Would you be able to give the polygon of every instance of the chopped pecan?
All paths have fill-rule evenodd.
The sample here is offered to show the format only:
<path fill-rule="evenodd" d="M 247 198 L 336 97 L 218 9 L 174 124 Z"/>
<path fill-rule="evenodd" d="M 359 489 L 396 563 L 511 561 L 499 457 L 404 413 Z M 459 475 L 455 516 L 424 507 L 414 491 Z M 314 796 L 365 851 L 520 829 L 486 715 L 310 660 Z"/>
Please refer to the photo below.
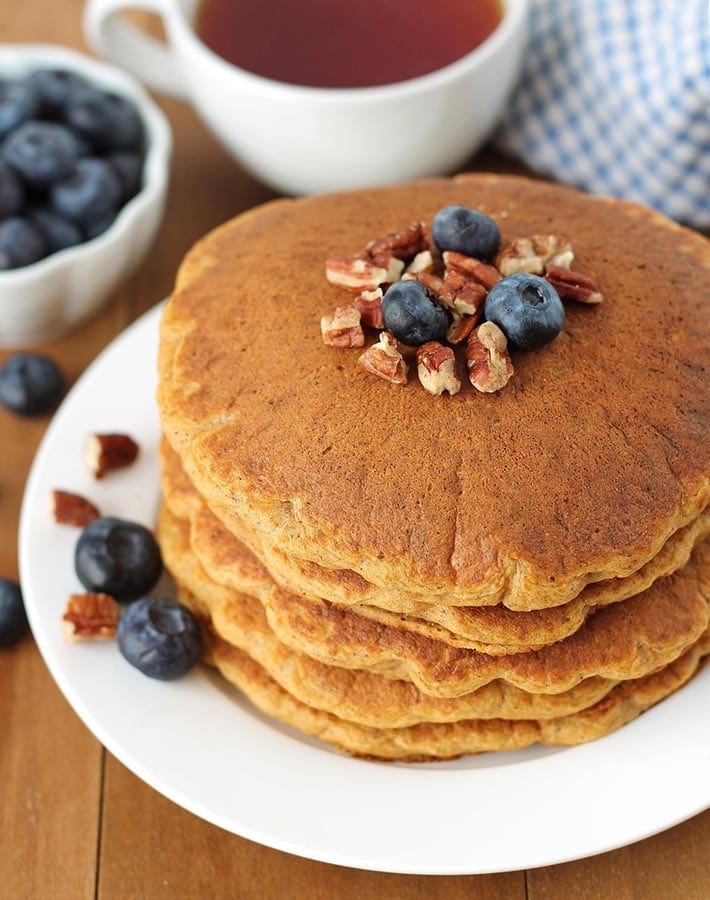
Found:
<path fill-rule="evenodd" d="M 464 274 L 448 268 L 437 297 L 440 303 L 457 313 L 464 315 L 480 315 L 482 311 L 488 291 L 483 285 Z"/>
<path fill-rule="evenodd" d="M 367 349 L 358 359 L 359 364 L 368 371 L 392 383 L 405 385 L 407 381 L 408 366 L 397 346 L 397 341 L 391 333 L 384 331 L 380 335 L 379 341 Z"/>
<path fill-rule="evenodd" d="M 405 274 L 417 275 L 425 273 L 432 273 L 434 268 L 434 260 L 430 250 L 423 250 L 415 256 L 405 269 Z"/>
<path fill-rule="evenodd" d="M 466 340 L 473 329 L 479 322 L 484 308 L 481 308 L 478 314 L 470 315 L 463 315 L 455 311 L 452 314 L 453 320 L 447 332 L 447 340 L 452 344 L 457 344 Z"/>
<path fill-rule="evenodd" d="M 66 638 L 71 642 L 95 639 L 109 640 L 115 637 L 121 613 L 121 608 L 114 598 L 106 594 L 100 593 L 86 593 L 70 595 L 62 620 L 62 625 Z"/>
<path fill-rule="evenodd" d="M 366 253 L 375 260 L 382 254 L 390 254 L 404 262 L 411 260 L 418 254 L 429 249 L 423 222 L 414 222 L 406 229 L 386 235 L 370 242 L 366 248 Z"/>
<path fill-rule="evenodd" d="M 358 256 L 329 258 L 326 262 L 326 278 L 330 283 L 359 293 L 364 290 L 371 290 L 386 282 L 391 280 L 388 265 L 381 266 L 363 254 Z"/>
<path fill-rule="evenodd" d="M 545 235 L 534 235 L 528 238 L 518 238 L 503 246 L 495 258 L 495 264 L 500 273 L 505 276 L 521 272 L 540 275 L 544 273 L 547 265 L 552 264 L 568 269 L 574 258 L 571 242 L 565 236 Z"/>
<path fill-rule="evenodd" d="M 507 350 L 507 339 L 501 329 L 494 322 L 485 322 L 469 335 L 467 342 L 466 353 L 470 381 L 475 388 L 482 392 L 494 392 L 505 386 L 513 374 L 513 366 Z"/>
<path fill-rule="evenodd" d="M 356 302 L 356 306 L 361 315 L 361 321 L 363 325 L 374 328 L 381 329 L 384 323 L 383 322 L 381 306 L 383 295 L 382 289 L 378 287 L 375 290 L 362 292 Z"/>
<path fill-rule="evenodd" d="M 477 259 L 454 251 L 445 251 L 443 255 L 444 263 L 447 269 L 461 274 L 481 285 L 488 291 L 501 279 L 501 275 L 495 267 L 488 265 Z"/>
<path fill-rule="evenodd" d="M 90 470 L 98 480 L 105 476 L 108 472 L 128 466 L 136 459 L 139 451 L 138 445 L 129 435 L 120 433 L 92 434 L 87 440 L 85 455 L 86 461 Z"/>
<path fill-rule="evenodd" d="M 402 280 L 416 280 L 423 284 L 435 297 L 438 297 L 443 287 L 444 279 L 430 272 L 412 273 L 407 272 L 403 275 Z"/>
<path fill-rule="evenodd" d="M 98 508 L 85 498 L 80 495 L 60 490 L 53 490 L 51 496 L 52 513 L 55 521 L 60 524 L 66 524 L 80 527 L 84 527 L 101 516 Z"/>
<path fill-rule="evenodd" d="M 561 299 L 575 301 L 588 304 L 597 304 L 603 301 L 603 295 L 594 281 L 587 276 L 553 264 L 548 264 L 545 279 L 555 288 Z"/>
<path fill-rule="evenodd" d="M 364 346 L 364 335 L 361 325 L 361 312 L 356 306 L 346 306 L 344 307 L 337 307 L 332 315 L 326 315 L 321 318 L 321 329 L 323 341 L 326 345 L 341 348 L 360 347 Z"/>
<path fill-rule="evenodd" d="M 457 394 L 461 387 L 461 383 L 455 372 L 455 358 L 454 351 L 438 342 L 432 341 L 420 346 L 417 350 L 417 369 L 419 378 L 422 385 L 427 391 L 435 395 L 441 395 L 445 390 L 451 395 Z"/>

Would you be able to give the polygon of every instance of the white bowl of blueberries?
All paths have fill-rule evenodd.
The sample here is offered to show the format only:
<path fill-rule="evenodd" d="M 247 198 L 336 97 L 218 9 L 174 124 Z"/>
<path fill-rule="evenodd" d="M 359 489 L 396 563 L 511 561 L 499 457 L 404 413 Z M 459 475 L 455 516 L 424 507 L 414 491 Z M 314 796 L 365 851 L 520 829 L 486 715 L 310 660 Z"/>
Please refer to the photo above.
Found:
<path fill-rule="evenodd" d="M 43 342 L 59 335 L 98 308 L 145 257 L 161 223 L 166 197 L 172 139 L 166 119 L 135 80 L 121 71 L 60 47 L 37 45 L 0 45 L 0 346 L 11 347 Z"/>

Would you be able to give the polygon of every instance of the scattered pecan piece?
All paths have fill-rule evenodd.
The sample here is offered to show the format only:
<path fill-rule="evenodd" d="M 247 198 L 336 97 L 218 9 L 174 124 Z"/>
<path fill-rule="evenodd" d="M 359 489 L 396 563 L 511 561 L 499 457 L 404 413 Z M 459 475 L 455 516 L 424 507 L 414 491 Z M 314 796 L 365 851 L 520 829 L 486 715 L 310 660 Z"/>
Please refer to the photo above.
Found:
<path fill-rule="evenodd" d="M 463 315 L 476 315 L 480 317 L 483 309 L 488 291 L 483 285 L 462 273 L 448 269 L 444 278 L 441 289 L 436 297 L 440 303 L 456 313 Z"/>
<path fill-rule="evenodd" d="M 391 333 L 384 331 L 380 335 L 379 341 L 367 349 L 358 359 L 359 364 L 368 371 L 394 384 L 407 384 L 408 366 L 397 346 L 397 341 Z"/>
<path fill-rule="evenodd" d="M 496 268 L 477 259 L 454 251 L 445 251 L 443 255 L 444 263 L 447 269 L 461 274 L 481 285 L 488 291 L 503 277 Z"/>
<path fill-rule="evenodd" d="M 416 273 L 410 272 L 406 272 L 402 277 L 402 281 L 409 280 L 416 280 L 423 284 L 434 296 L 438 297 L 443 287 L 444 280 L 437 275 L 427 272 Z"/>
<path fill-rule="evenodd" d="M 457 394 L 461 387 L 461 383 L 455 372 L 455 357 L 453 349 L 435 341 L 431 341 L 420 346 L 417 350 L 417 369 L 419 378 L 422 385 L 427 391 L 435 395 L 441 395 L 445 390 L 451 395 Z"/>
<path fill-rule="evenodd" d="M 506 385 L 513 373 L 513 366 L 507 350 L 507 339 L 501 329 L 494 322 L 485 322 L 469 335 L 467 342 L 466 353 L 470 381 L 477 390 L 488 393 L 497 391 Z"/>
<path fill-rule="evenodd" d="M 553 264 L 548 264 L 545 279 L 555 288 L 561 299 L 572 300 L 587 304 L 597 304 L 603 301 L 603 295 L 594 281 L 587 276 Z"/>
<path fill-rule="evenodd" d="M 326 260 L 326 278 L 330 283 L 359 293 L 364 290 L 372 290 L 389 280 L 388 268 L 377 264 L 372 260 L 363 255 L 348 257 L 334 257 Z"/>
<path fill-rule="evenodd" d="M 545 235 L 534 235 L 528 238 L 518 238 L 508 243 L 501 248 L 495 259 L 495 266 L 504 277 L 521 272 L 540 275 L 544 273 L 547 265 L 551 264 L 568 269 L 574 258 L 571 242 L 565 236 Z"/>
<path fill-rule="evenodd" d="M 447 332 L 447 340 L 452 344 L 457 344 L 466 340 L 473 329 L 478 323 L 482 314 L 482 307 L 478 314 L 470 315 L 463 315 L 455 311 L 453 313 L 453 321 Z"/>
<path fill-rule="evenodd" d="M 121 613 L 121 608 L 114 598 L 106 594 L 100 593 L 71 594 L 62 618 L 62 625 L 65 636 L 70 642 L 96 639 L 109 640 L 115 637 Z"/>
<path fill-rule="evenodd" d="M 85 498 L 80 495 L 60 490 L 53 490 L 51 496 L 51 506 L 54 519 L 58 524 L 66 524 L 80 527 L 84 527 L 101 516 L 98 508 Z"/>
<path fill-rule="evenodd" d="M 432 273 L 434 268 L 434 260 L 430 250 L 423 250 L 415 256 L 405 269 L 405 274 L 418 275 L 424 273 Z"/>
<path fill-rule="evenodd" d="M 137 457 L 139 450 L 138 444 L 128 435 L 120 433 L 91 434 L 87 441 L 85 455 L 87 465 L 96 478 L 100 479 L 109 472 L 130 465 Z"/>
<path fill-rule="evenodd" d="M 345 307 L 337 307 L 332 315 L 326 315 L 321 318 L 321 329 L 323 341 L 326 345 L 340 348 L 361 347 L 365 345 L 364 335 L 361 325 L 361 314 L 357 306 L 347 306 Z"/>
<path fill-rule="evenodd" d="M 382 314 L 381 306 L 383 295 L 382 289 L 379 287 L 371 291 L 363 291 L 356 302 L 356 306 L 361 315 L 361 321 L 363 325 L 374 328 L 381 329 L 384 325 Z"/>
<path fill-rule="evenodd" d="M 384 236 L 370 242 L 366 248 L 366 252 L 371 258 L 376 259 L 382 254 L 390 254 L 404 262 L 411 260 L 418 254 L 429 249 L 423 222 L 414 222 L 408 228 Z"/>

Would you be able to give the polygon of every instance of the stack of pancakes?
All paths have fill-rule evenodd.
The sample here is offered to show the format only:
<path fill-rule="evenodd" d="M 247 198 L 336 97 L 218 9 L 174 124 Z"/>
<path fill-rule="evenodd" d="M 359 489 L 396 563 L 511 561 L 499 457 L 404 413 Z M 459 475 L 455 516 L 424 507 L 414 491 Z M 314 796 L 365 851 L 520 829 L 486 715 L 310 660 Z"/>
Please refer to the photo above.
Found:
<path fill-rule="evenodd" d="M 489 175 L 268 204 L 225 225 L 198 244 L 185 260 L 161 327 L 159 403 L 165 436 L 161 453 L 164 497 L 158 530 L 164 557 L 184 601 L 204 622 L 210 661 L 260 708 L 305 732 L 357 754 L 392 759 L 448 758 L 464 753 L 591 740 L 619 727 L 688 681 L 710 649 L 708 381 L 710 254 L 705 240 L 636 205 L 597 199 L 551 185 Z M 599 307 L 569 306 L 563 333 L 537 352 L 513 353 L 515 375 L 504 391 L 484 396 L 467 384 L 457 396 L 433 397 L 412 380 L 404 388 L 378 379 L 357 365 L 358 351 L 324 347 L 319 332 L 320 317 L 348 300 L 324 279 L 324 259 L 357 252 L 372 239 L 432 216 L 454 202 L 477 208 L 498 220 L 505 240 L 543 232 L 571 237 L 579 270 L 596 275 L 606 298 Z"/>

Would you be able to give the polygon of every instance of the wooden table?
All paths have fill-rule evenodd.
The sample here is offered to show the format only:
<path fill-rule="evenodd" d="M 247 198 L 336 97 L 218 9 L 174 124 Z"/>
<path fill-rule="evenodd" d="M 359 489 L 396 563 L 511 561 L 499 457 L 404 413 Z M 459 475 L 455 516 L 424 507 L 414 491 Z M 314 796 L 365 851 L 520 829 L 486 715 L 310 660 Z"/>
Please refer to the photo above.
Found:
<path fill-rule="evenodd" d="M 107 900 L 138 898 L 225 898 L 302 900 L 420 898 L 487 900 L 708 900 L 710 896 L 710 811 L 652 839 L 596 858 L 544 869 L 498 875 L 438 878 L 367 873 L 299 859 L 230 835 L 182 810 L 146 786 L 106 752 L 75 715 L 53 683 L 30 637 L 11 650 L 0 651 L 0 899 L 58 900 L 97 897 Z M 193 241 L 216 224 L 273 195 L 241 171 L 221 151 L 190 110 L 180 104 L 164 102 L 177 138 L 170 201 L 162 233 L 145 266 L 99 315 L 72 334 L 43 348 L 58 360 L 72 381 L 121 329 L 169 292 L 178 263 Z M 47 422 L 16 419 L 0 409 L 0 574 L 16 578 L 16 529 L 24 481 Z M 62 43 L 84 49 L 80 31 L 81 0 L 5 0 L 0 6 L 0 33 L 3 41 Z M 473 162 L 474 167 L 506 165 L 499 159 L 483 156 Z"/>

